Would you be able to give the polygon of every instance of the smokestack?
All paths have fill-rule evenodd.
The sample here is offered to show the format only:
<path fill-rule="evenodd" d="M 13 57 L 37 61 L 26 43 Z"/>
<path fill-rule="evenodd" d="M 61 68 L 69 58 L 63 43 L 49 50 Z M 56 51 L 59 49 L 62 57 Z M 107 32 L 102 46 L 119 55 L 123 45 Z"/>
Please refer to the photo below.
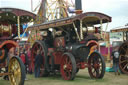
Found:
<path fill-rule="evenodd" d="M 82 1 L 80 0 L 75 0 L 75 4 L 76 14 L 81 14 L 82 12 Z"/>
<path fill-rule="evenodd" d="M 78 10 L 82 10 L 82 7 L 81 0 L 75 0 L 75 9 Z"/>

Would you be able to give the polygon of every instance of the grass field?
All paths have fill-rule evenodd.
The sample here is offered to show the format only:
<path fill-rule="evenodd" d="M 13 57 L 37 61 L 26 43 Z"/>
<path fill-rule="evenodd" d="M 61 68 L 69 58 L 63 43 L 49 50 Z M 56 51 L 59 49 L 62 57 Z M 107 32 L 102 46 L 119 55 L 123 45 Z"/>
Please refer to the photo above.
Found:
<path fill-rule="evenodd" d="M 124 74 L 118 75 L 120 76 L 116 75 L 116 77 L 113 72 L 106 72 L 104 78 L 102 79 L 91 79 L 87 71 L 88 70 L 80 70 L 76 76 L 75 80 L 71 81 L 67 81 L 62 79 L 61 76 L 62 75 L 57 74 L 59 75 L 51 75 L 47 77 L 36 78 L 35 79 L 33 75 L 27 75 L 27 79 L 29 80 L 25 81 L 25 85 L 128 85 L 128 75 Z M 0 79 L 0 85 L 9 85 L 9 81 L 6 81 L 1 78 Z"/>

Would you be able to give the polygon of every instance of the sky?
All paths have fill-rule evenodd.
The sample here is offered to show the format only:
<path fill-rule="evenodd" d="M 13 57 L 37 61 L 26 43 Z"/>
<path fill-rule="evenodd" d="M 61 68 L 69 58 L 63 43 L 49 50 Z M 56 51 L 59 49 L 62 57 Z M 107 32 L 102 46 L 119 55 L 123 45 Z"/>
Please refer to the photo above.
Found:
<path fill-rule="evenodd" d="M 117 27 L 124 26 L 127 22 L 128 24 L 128 13 L 127 8 L 128 10 L 127 6 L 128 8 L 128 0 L 82 0 L 82 8 L 84 12 L 100 12 L 108 15 L 112 17 L 112 21 L 109 25 L 107 31 L 109 31 L 109 30 Z M 0 7 L 13 7 L 27 10 L 31 11 L 31 0 L 0 0 Z M 35 8 L 39 2 L 39 0 L 33 0 L 33 4 Z"/>

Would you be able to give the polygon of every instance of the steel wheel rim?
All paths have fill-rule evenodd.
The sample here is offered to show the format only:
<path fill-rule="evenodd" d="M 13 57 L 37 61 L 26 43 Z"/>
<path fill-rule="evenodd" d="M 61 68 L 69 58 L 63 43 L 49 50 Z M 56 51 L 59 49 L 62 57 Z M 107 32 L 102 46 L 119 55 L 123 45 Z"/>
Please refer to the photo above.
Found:
<path fill-rule="evenodd" d="M 9 79 L 11 83 L 11 85 L 20 85 L 21 79 L 21 69 L 20 64 L 16 58 L 14 58 L 10 60 L 8 68 L 8 72 L 12 74 L 10 76 L 9 74 Z"/>
<path fill-rule="evenodd" d="M 119 60 L 119 64 L 120 70 L 124 73 L 128 74 L 128 44 L 126 43 L 125 43 L 120 47 L 119 51 L 120 53 Z"/>
<path fill-rule="evenodd" d="M 103 68 L 101 67 L 103 67 L 101 57 L 100 59 L 99 55 L 94 55 L 94 53 L 91 57 L 90 55 L 90 58 L 88 62 L 89 66 L 88 68 L 89 72 L 90 73 L 92 78 L 99 78 L 102 72 Z"/>

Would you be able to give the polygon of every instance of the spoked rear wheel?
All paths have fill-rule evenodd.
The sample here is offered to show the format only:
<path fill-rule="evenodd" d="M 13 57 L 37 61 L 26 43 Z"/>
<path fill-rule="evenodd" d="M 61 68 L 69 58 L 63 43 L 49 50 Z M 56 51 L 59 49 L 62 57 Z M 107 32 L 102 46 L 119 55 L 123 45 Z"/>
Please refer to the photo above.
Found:
<path fill-rule="evenodd" d="M 10 59 L 8 69 L 8 73 L 10 73 L 9 78 L 11 85 L 24 85 L 25 75 L 26 75 L 25 71 L 25 67 L 23 63 L 20 58 L 16 57 L 14 57 Z"/>
<path fill-rule="evenodd" d="M 128 74 L 128 42 L 123 43 L 120 47 L 119 52 L 120 52 L 119 61 L 119 65 L 120 69 L 123 73 Z"/>
<path fill-rule="evenodd" d="M 104 78 L 103 77 L 105 73 L 105 63 L 103 58 L 98 52 L 94 52 L 89 56 L 88 63 L 88 71 L 90 75 L 91 78 L 98 78 L 96 79 L 100 78 Z"/>
<path fill-rule="evenodd" d="M 46 70 L 45 65 L 45 58 L 47 54 L 47 49 L 45 45 L 45 42 L 41 41 L 37 41 L 33 44 L 32 51 L 32 68 L 34 72 L 35 62 L 35 58 L 37 55 L 37 50 L 40 50 L 42 57 L 42 64 L 40 69 L 41 73 L 40 71 L 40 76 L 48 76 L 49 74 L 50 73 Z"/>
<path fill-rule="evenodd" d="M 75 59 L 73 55 L 69 53 L 64 53 L 61 64 L 60 68 L 61 74 L 64 80 L 73 80 L 75 78 L 76 72 L 76 63 Z"/>

